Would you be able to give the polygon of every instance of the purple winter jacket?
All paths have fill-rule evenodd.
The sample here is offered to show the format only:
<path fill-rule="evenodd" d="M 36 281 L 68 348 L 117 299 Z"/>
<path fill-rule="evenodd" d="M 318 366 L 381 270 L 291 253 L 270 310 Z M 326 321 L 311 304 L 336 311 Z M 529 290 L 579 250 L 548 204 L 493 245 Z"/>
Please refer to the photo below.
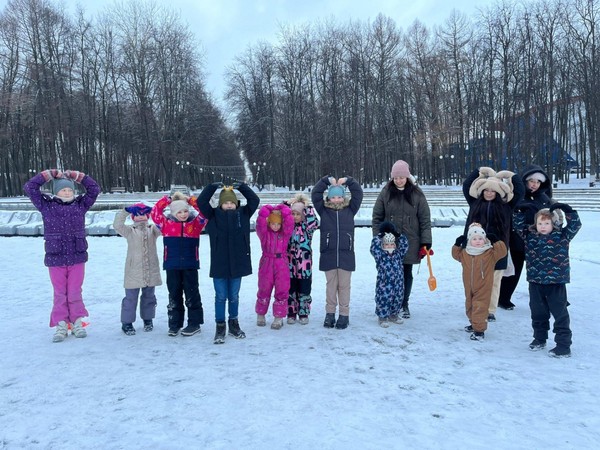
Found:
<path fill-rule="evenodd" d="M 69 266 L 86 262 L 88 258 L 87 250 L 88 246 L 85 235 L 85 215 L 94 203 L 100 192 L 100 186 L 89 176 L 85 175 L 81 182 L 86 190 L 86 194 L 77 196 L 71 203 L 64 203 L 56 197 L 41 193 L 41 188 L 46 182 L 42 174 L 38 174 L 33 177 L 25 184 L 24 189 L 33 204 L 41 213 L 44 225 L 45 255 L 44 264 L 49 267 L 60 266 Z"/>

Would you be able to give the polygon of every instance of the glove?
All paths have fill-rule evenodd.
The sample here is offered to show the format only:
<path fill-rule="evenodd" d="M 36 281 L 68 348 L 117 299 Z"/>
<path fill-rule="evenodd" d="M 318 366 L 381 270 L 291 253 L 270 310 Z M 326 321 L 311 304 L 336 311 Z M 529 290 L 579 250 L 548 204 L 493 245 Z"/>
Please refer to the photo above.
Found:
<path fill-rule="evenodd" d="M 499 241 L 499 239 L 496 235 L 492 233 L 488 233 L 487 236 L 487 237 L 491 244 L 495 244 L 494 243 Z"/>
<path fill-rule="evenodd" d="M 427 245 L 423 244 L 420 248 L 419 250 L 419 254 L 418 255 L 420 259 L 423 259 L 429 253 L 430 257 L 431 256 L 435 253 L 434 252 L 431 248 L 431 244 L 427 244 L 429 245 L 429 249 L 428 250 Z"/>
<path fill-rule="evenodd" d="M 345 185 L 347 181 L 347 177 L 343 177 L 339 179 L 338 180 L 337 182 L 339 186 Z"/>
<path fill-rule="evenodd" d="M 125 211 L 135 216 L 140 216 L 150 214 L 152 208 L 146 205 L 142 205 L 136 204 L 125 208 Z"/>
<path fill-rule="evenodd" d="M 75 182 L 80 183 L 85 176 L 85 173 L 78 171 L 70 170 L 66 170 L 63 174 L 65 178 L 70 178 L 74 180 Z"/>
<path fill-rule="evenodd" d="M 561 210 L 565 213 L 569 213 L 573 212 L 573 208 L 567 204 L 563 203 L 557 203 L 559 202 L 552 204 L 549 209 L 551 213 L 552 212 L 556 209 L 560 209 Z"/>
<path fill-rule="evenodd" d="M 49 181 L 53 179 L 61 178 L 63 176 L 62 172 L 58 169 L 49 169 L 41 172 L 41 173 L 46 181 Z"/>
<path fill-rule="evenodd" d="M 221 182 L 215 182 L 210 185 L 218 189 L 219 188 L 221 188 L 225 185 Z"/>
<path fill-rule="evenodd" d="M 465 235 L 460 235 L 456 240 L 454 245 L 458 246 L 459 247 L 464 248 L 466 247 L 467 239 Z"/>
<path fill-rule="evenodd" d="M 329 177 L 328 178 L 329 184 L 333 186 L 337 184 L 337 182 L 335 178 L 331 176 Z"/>

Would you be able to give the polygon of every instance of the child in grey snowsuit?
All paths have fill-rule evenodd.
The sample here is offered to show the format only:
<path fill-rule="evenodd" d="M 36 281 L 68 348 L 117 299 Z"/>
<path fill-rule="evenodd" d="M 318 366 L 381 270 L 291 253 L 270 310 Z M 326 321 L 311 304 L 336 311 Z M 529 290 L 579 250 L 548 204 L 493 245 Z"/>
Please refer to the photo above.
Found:
<path fill-rule="evenodd" d="M 554 317 L 555 348 L 549 351 L 549 357 L 569 357 L 571 353 L 572 334 L 570 324 L 566 286 L 570 281 L 569 244 L 581 227 L 581 222 L 576 211 L 565 203 L 554 203 L 548 208 L 542 209 L 535 214 L 534 224 L 530 226 L 525 224 L 525 212 L 521 211 L 514 214 L 514 228 L 524 240 L 527 278 L 529 286 L 531 316 L 534 340 L 529 344 L 530 350 L 540 350 L 545 348 L 548 335 L 550 315 Z M 567 224 L 563 229 L 557 209 L 563 211 Z"/>
<path fill-rule="evenodd" d="M 141 289 L 140 306 L 140 315 L 144 324 L 144 332 L 153 331 L 153 323 L 157 302 L 155 294 L 155 287 L 160 286 L 162 282 L 156 244 L 161 232 L 153 223 L 149 223 L 149 219 L 152 208 L 142 203 L 137 203 L 117 212 L 113 224 L 115 231 L 127 240 L 127 252 L 125 264 L 124 279 L 125 296 L 122 301 L 121 308 L 121 315 L 122 331 L 127 335 L 135 335 L 136 331 L 133 325 L 136 319 L 136 311 Z M 125 225 L 127 215 L 131 215 L 133 225 Z"/>
<path fill-rule="evenodd" d="M 389 326 L 391 322 L 399 324 L 404 322 L 399 315 L 401 310 L 404 296 L 404 278 L 403 261 L 408 249 L 408 240 L 406 236 L 398 232 L 394 224 L 390 222 L 384 222 L 379 225 L 379 233 L 372 239 L 370 251 L 375 260 L 377 269 L 376 293 L 375 297 L 376 307 L 375 312 L 378 317 L 379 325 L 385 328 Z"/>

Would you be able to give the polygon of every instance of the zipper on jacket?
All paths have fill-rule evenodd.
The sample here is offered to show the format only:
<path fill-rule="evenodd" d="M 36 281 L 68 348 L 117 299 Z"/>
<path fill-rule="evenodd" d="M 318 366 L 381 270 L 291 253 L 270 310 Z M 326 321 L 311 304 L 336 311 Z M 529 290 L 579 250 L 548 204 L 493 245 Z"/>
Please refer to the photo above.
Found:
<path fill-rule="evenodd" d="M 337 239 L 336 258 L 336 268 L 339 268 L 339 259 L 340 247 L 339 249 L 340 243 L 339 214 L 339 210 L 336 210 L 336 219 L 337 235 Z"/>

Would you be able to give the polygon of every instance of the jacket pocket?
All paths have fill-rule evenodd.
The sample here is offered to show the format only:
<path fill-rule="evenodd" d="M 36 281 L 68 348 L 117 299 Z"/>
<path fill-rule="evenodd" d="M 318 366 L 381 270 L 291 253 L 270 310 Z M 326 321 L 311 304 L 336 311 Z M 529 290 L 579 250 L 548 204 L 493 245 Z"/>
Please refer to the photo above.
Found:
<path fill-rule="evenodd" d="M 88 247 L 87 241 L 86 241 L 85 237 L 76 237 L 75 240 L 75 246 L 76 250 L 78 253 L 82 253 L 86 251 Z"/>
<path fill-rule="evenodd" d="M 46 237 L 45 242 L 45 250 L 46 254 L 54 255 L 55 254 L 61 254 L 63 247 L 63 240 L 59 237 Z"/>

